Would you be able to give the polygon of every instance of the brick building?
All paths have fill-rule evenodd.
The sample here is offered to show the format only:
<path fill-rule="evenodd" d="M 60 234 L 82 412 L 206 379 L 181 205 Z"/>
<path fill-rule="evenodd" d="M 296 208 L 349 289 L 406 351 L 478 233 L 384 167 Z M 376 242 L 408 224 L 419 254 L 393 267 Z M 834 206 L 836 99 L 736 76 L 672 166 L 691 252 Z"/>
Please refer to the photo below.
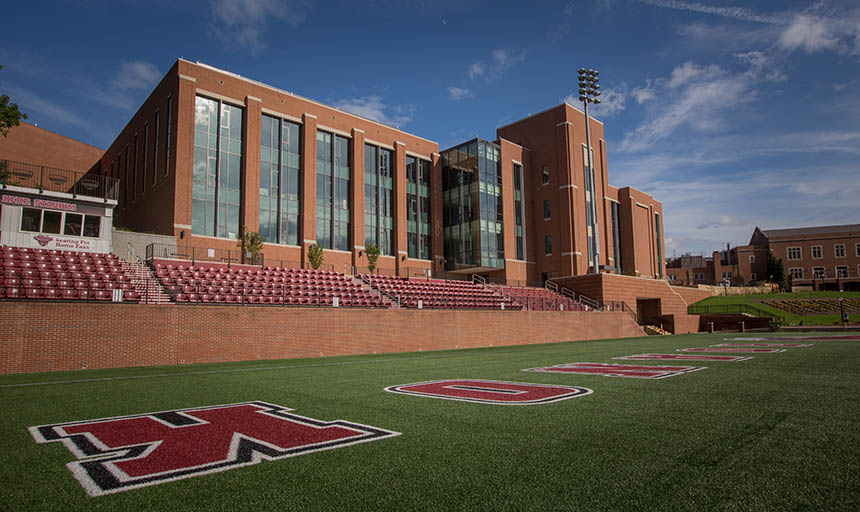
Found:
<path fill-rule="evenodd" d="M 860 225 L 844 225 L 766 230 L 756 227 L 748 244 L 713 253 L 711 258 L 687 255 L 668 261 L 666 272 L 670 283 L 683 285 L 704 284 L 719 284 L 728 279 L 732 285 L 748 285 L 770 280 L 767 269 L 768 254 L 772 251 L 776 258 L 782 260 L 789 283 L 794 290 L 860 290 Z"/>
<path fill-rule="evenodd" d="M 828 289 L 833 290 L 860 290 L 860 224 L 768 230 L 755 229 L 748 246 L 738 248 L 740 256 L 742 272 L 750 272 L 746 275 L 756 274 L 759 279 L 766 279 L 767 259 L 767 251 L 772 251 L 775 257 L 782 260 L 790 284 L 794 290 Z"/>
<path fill-rule="evenodd" d="M 664 277 L 662 205 L 651 196 L 630 187 L 609 186 L 603 123 L 590 119 L 594 170 L 587 169 L 584 114 L 566 103 L 497 129 L 496 141 L 472 140 L 441 152 L 438 143 L 210 66 L 180 59 L 176 62 L 90 172 L 121 180 L 115 224 L 132 230 L 174 235 L 178 252 L 205 260 L 236 249 L 236 238 L 242 229 L 262 233 L 266 261 L 286 265 L 306 265 L 308 248 L 315 242 L 325 249 L 325 263 L 338 271 L 366 268 L 366 244 L 380 246 L 379 271 L 403 276 L 425 274 L 467 277 L 475 272 L 502 282 L 539 284 L 549 278 L 582 275 L 595 265 L 603 272 L 654 278 Z"/>

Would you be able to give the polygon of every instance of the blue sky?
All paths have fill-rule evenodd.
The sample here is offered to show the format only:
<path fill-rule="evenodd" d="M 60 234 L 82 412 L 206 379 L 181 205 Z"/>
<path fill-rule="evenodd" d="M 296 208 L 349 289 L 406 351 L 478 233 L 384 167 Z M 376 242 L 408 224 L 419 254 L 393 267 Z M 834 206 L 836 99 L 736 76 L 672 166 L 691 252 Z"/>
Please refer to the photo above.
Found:
<path fill-rule="evenodd" d="M 0 90 L 13 98 L 34 124 L 103 148 L 108 145 L 177 57 L 204 62 L 372 118 L 439 142 L 442 149 L 474 136 L 494 139 L 496 127 L 568 100 L 575 104 L 576 69 L 583 66 L 599 69 L 605 102 L 593 113 L 605 122 L 611 185 L 643 189 L 664 203 L 667 254 L 702 253 L 747 242 L 754 227 L 775 228 L 860 222 L 860 2 L 856 0 L 810 1 L 625 0 L 521 1 L 426 0 L 345 2 L 301 0 L 126 1 L 85 0 L 61 2 L 14 2 L 3 10 L 9 20 L 0 36 Z"/>

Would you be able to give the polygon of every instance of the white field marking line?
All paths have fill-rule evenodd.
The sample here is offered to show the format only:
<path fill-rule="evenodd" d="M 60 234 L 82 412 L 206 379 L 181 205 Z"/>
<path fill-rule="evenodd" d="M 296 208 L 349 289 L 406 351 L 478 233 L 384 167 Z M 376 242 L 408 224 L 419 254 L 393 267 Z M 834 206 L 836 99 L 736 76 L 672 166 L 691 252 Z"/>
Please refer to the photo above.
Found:
<path fill-rule="evenodd" d="M 128 380 L 169 377 L 178 377 L 198 375 L 233 373 L 271 370 L 294 369 L 333 366 L 340 366 L 404 361 L 457 357 L 464 357 L 465 355 L 460 356 L 448 355 L 431 356 L 407 358 L 386 359 L 352 362 L 336 362 L 299 365 L 292 365 L 252 368 L 202 371 L 191 372 L 113 377 L 96 378 L 59 381 L 50 381 L 26 383 L 0 385 L 0 388 L 9 388 L 66 384 Z"/>

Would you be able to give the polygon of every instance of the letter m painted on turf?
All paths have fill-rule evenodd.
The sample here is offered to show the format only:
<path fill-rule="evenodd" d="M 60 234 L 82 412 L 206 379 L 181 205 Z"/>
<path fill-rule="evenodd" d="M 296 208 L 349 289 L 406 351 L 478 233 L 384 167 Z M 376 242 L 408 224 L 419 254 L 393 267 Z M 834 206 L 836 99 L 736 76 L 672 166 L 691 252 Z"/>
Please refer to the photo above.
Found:
<path fill-rule="evenodd" d="M 30 432 L 38 443 L 61 441 L 80 459 L 67 465 L 89 495 L 96 496 L 255 464 L 263 460 L 275 460 L 399 435 L 399 433 L 346 421 L 325 422 L 288 413 L 287 408 L 262 402 L 241 403 L 31 427 Z"/>

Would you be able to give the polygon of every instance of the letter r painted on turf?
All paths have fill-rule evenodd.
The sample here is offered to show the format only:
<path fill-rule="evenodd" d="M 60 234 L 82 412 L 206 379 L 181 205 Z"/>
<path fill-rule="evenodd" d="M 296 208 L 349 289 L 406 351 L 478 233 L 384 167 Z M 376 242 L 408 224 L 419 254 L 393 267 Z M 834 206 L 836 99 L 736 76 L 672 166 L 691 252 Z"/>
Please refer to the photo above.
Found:
<path fill-rule="evenodd" d="M 96 496 L 255 464 L 263 460 L 273 460 L 395 436 L 399 433 L 346 421 L 325 422 L 288 413 L 290 409 L 262 402 L 243 403 L 32 427 L 28 429 L 38 443 L 61 441 L 79 460 L 67 465 L 89 495 Z"/>

